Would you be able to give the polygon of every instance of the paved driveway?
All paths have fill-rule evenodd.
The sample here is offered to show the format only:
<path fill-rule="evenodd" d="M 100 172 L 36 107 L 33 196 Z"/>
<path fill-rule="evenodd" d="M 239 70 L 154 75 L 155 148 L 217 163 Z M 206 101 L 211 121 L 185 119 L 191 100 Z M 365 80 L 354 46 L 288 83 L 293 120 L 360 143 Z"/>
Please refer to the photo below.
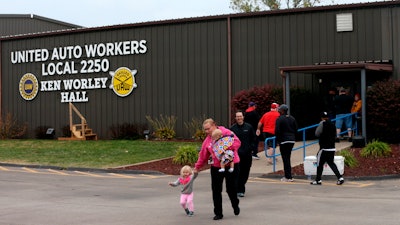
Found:
<path fill-rule="evenodd" d="M 247 186 L 246 197 L 240 199 L 241 214 L 235 217 L 224 192 L 224 218 L 220 221 L 212 221 L 213 213 L 210 185 L 210 178 L 208 172 L 201 172 L 195 183 L 195 217 L 187 217 L 179 204 L 179 188 L 172 188 L 167 185 L 168 181 L 175 180 L 177 176 L 125 174 L 91 173 L 68 171 L 58 171 L 46 169 L 32 169 L 13 167 L 1 167 L 0 176 L 1 195 L 0 200 L 0 224 L 16 224 L 20 225 L 29 224 L 41 225 L 102 224 L 106 225 L 145 224 L 227 224 L 232 225 L 255 224 L 324 224 L 328 225 L 347 224 L 356 225 L 399 224 L 400 179 L 396 179 L 347 182 L 342 186 L 336 186 L 334 180 L 327 181 L 321 186 L 310 186 L 307 180 L 298 179 L 293 183 L 282 183 L 275 179 L 256 177 L 251 177 Z"/>

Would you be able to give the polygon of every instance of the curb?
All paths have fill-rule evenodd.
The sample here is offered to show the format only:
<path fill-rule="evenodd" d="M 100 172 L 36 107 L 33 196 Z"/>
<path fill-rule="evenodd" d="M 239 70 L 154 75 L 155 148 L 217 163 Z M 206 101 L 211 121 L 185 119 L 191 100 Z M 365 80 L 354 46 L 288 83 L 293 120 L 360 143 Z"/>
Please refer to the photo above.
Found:
<path fill-rule="evenodd" d="M 391 174 L 393 175 L 373 176 L 364 176 L 360 177 L 354 176 L 346 176 L 344 175 L 345 180 L 354 181 L 358 181 L 377 180 L 383 180 L 396 179 L 400 179 L 400 174 Z M 282 178 L 282 175 L 272 174 L 252 174 L 253 176 L 263 178 Z M 324 177 L 323 175 L 323 180 L 335 180 L 337 179 L 336 176 L 332 175 L 325 175 Z M 305 175 L 303 176 L 293 176 L 294 179 L 299 179 L 308 180 L 309 177 Z M 315 175 L 312 175 L 311 178 L 315 177 Z"/>
<path fill-rule="evenodd" d="M 72 171 L 88 172 L 107 173 L 130 174 L 137 174 L 158 175 L 168 175 L 158 171 L 144 170 L 129 170 L 117 169 L 113 168 L 107 169 L 86 168 L 76 167 L 65 167 L 53 166 L 33 165 L 18 164 L 4 163 L 0 163 L 0 166 L 13 167 L 22 167 L 38 169 L 51 169 L 55 170 Z"/>

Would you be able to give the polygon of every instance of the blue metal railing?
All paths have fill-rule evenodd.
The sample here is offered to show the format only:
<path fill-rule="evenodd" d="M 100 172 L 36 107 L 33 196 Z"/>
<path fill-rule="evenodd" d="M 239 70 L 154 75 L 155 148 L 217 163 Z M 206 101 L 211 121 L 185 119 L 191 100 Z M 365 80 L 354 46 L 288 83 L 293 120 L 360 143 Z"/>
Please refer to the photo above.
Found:
<path fill-rule="evenodd" d="M 273 172 L 276 172 L 276 157 L 281 155 L 280 153 L 276 153 L 276 137 L 274 136 L 272 137 L 266 138 L 264 142 L 264 148 L 265 156 L 268 158 L 272 158 L 273 168 Z M 295 150 L 303 149 L 303 160 L 306 156 L 306 147 L 313 145 L 318 143 L 318 140 L 310 141 L 307 144 L 306 137 L 306 131 L 313 128 L 318 127 L 319 123 L 313 125 L 299 129 L 298 130 L 297 132 L 302 132 L 302 142 L 303 144 L 299 146 L 293 148 L 292 151 L 297 151 Z M 357 113 L 349 113 L 331 120 L 333 122 L 337 120 L 338 119 L 340 119 L 348 117 L 352 117 L 353 115 L 357 115 Z M 271 139 L 273 151 L 272 155 L 268 155 L 268 143 Z M 356 135 L 358 135 L 358 129 L 356 121 L 351 131 L 355 131 Z M 344 134 L 348 132 L 346 129 L 339 134 Z"/>

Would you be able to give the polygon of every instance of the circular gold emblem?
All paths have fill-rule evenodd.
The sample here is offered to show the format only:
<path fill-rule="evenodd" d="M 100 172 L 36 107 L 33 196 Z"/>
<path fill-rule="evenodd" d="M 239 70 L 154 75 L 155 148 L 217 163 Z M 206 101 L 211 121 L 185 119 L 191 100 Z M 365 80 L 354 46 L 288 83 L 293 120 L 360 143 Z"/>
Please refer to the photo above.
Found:
<path fill-rule="evenodd" d="M 137 71 L 135 70 L 131 71 L 131 70 L 125 67 L 119 67 L 115 72 L 111 72 L 112 79 L 110 88 L 112 88 L 115 93 L 119 96 L 124 97 L 129 95 L 133 90 L 133 89 L 137 87 L 134 76 L 135 75 Z"/>
<path fill-rule="evenodd" d="M 19 83 L 19 87 L 20 95 L 26 100 L 31 100 L 35 98 L 38 92 L 38 81 L 35 75 L 31 74 L 32 73 L 28 73 L 24 75 L 23 75 Z"/>

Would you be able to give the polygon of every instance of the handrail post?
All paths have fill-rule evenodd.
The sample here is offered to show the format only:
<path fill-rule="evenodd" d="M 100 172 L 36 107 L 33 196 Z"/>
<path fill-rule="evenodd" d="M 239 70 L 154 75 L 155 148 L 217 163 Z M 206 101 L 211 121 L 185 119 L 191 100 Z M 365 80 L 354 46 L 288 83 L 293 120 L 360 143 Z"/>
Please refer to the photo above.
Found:
<path fill-rule="evenodd" d="M 276 138 L 273 138 L 273 163 L 272 161 L 273 165 L 273 170 L 275 173 L 276 169 Z"/>
<path fill-rule="evenodd" d="M 303 162 L 306 156 L 306 131 L 305 133 L 306 129 L 305 129 L 301 132 L 303 132 Z"/>

